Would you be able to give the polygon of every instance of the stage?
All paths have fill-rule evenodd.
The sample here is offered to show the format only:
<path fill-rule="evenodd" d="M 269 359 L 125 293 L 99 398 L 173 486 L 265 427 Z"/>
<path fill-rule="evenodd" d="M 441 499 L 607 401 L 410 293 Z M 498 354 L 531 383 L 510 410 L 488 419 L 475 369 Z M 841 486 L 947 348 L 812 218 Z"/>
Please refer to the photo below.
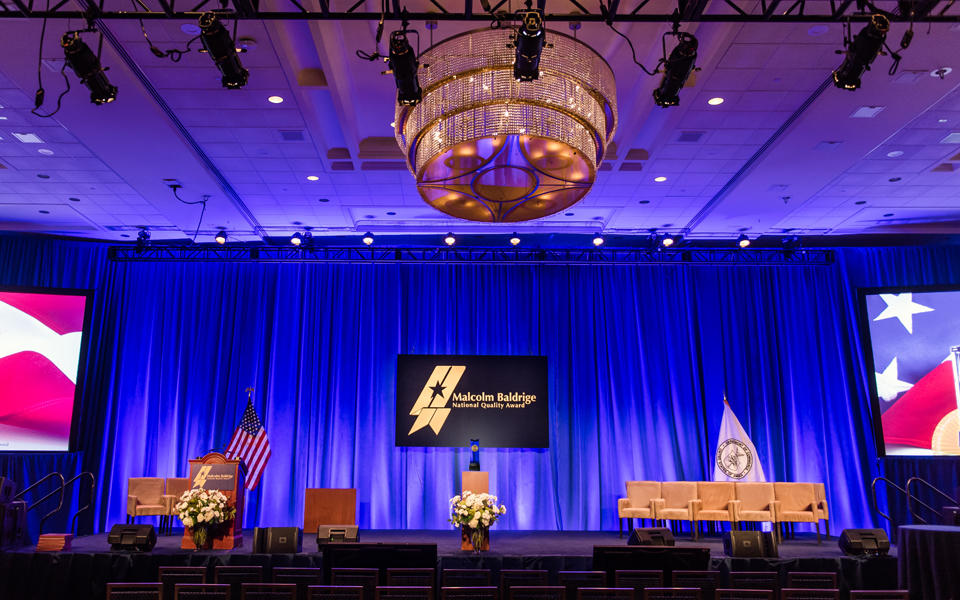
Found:
<path fill-rule="evenodd" d="M 75 539 L 70 552 L 39 553 L 28 547 L 0 553 L 0 597 L 6 599 L 58 599 L 67 596 L 79 600 L 102 600 L 106 583 L 110 581 L 156 581 L 158 566 L 203 566 L 257 564 L 266 567 L 323 567 L 323 554 L 317 552 L 315 539 L 308 534 L 298 554 L 252 554 L 252 531 L 244 531 L 244 547 L 231 551 L 192 552 L 180 549 L 181 532 L 161 537 L 152 553 L 111 552 L 105 533 Z M 555 582 L 557 570 L 592 570 L 593 546 L 626 545 L 626 538 L 619 538 L 617 532 L 597 532 L 491 531 L 491 551 L 478 555 L 460 550 L 459 532 L 452 530 L 362 530 L 358 542 L 392 544 L 437 544 L 437 568 L 490 568 L 496 581 L 500 569 L 547 569 Z M 724 555 L 721 539 L 713 537 L 692 541 L 685 537 L 677 539 L 677 546 L 699 546 L 710 548 L 712 569 L 725 573 L 730 571 L 777 570 L 784 582 L 788 571 L 837 571 L 842 589 L 897 588 L 897 564 L 895 548 L 887 557 L 860 558 L 844 556 L 839 550 L 836 538 L 825 539 L 818 545 L 814 536 L 798 534 L 797 539 L 786 541 L 779 546 L 780 558 L 732 558 Z"/>

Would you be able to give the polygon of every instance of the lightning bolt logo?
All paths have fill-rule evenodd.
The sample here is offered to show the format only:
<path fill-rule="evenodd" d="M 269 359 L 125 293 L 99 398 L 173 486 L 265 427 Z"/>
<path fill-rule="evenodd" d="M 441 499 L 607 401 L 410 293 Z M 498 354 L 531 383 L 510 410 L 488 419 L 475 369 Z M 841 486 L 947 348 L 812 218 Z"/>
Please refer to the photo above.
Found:
<path fill-rule="evenodd" d="M 437 365 L 434 369 L 420 393 L 410 412 L 416 419 L 408 434 L 409 435 L 428 426 L 438 435 L 451 410 L 447 404 L 462 376 L 465 371 L 465 366 Z"/>
<path fill-rule="evenodd" d="M 203 465 L 205 466 L 201 466 L 193 480 L 193 488 L 203 489 L 205 485 L 207 477 L 212 469 L 212 466 L 208 465 Z"/>

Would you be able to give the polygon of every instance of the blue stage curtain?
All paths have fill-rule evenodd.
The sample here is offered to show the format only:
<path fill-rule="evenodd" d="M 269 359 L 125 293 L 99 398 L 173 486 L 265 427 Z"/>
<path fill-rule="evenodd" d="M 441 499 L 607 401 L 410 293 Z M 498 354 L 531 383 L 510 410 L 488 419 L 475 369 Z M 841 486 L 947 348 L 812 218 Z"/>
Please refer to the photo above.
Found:
<path fill-rule="evenodd" d="M 249 495 L 247 526 L 296 524 L 302 520 L 305 487 L 356 487 L 359 525 L 366 528 L 446 528 L 448 503 L 470 458 L 467 449 L 394 448 L 396 354 L 409 353 L 543 354 L 549 358 L 551 448 L 544 450 L 481 450 L 481 466 L 491 472 L 491 488 L 510 509 L 498 527 L 513 529 L 615 529 L 617 500 L 629 479 L 711 479 L 724 392 L 754 441 L 769 479 L 827 482 L 833 528 L 874 525 L 876 518 L 869 508 L 868 483 L 877 471 L 853 292 L 856 285 L 875 284 L 884 260 L 919 265 L 956 282 L 947 257 L 927 250 L 841 250 L 838 265 L 789 267 L 665 265 L 543 265 L 116 263 L 107 260 L 102 245 L 6 237 L 0 240 L 0 284 L 64 285 L 96 288 L 94 328 L 78 441 L 86 465 L 103 481 L 95 526 L 100 530 L 124 519 L 127 477 L 184 475 L 188 459 L 226 444 L 246 404 L 244 389 L 253 386 L 255 403 L 270 436 L 273 454 L 260 487 Z"/>

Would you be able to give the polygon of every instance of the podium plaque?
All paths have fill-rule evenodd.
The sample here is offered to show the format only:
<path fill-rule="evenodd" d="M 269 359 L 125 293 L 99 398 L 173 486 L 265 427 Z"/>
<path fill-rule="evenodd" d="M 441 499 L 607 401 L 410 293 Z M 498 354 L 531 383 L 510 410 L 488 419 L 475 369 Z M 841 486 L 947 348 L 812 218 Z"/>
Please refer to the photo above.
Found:
<path fill-rule="evenodd" d="M 224 524 L 224 532 L 219 536 L 212 536 L 212 548 L 229 550 L 242 546 L 242 520 L 244 500 L 244 474 L 240 467 L 240 461 L 229 459 L 221 453 L 214 452 L 198 459 L 190 459 L 189 464 L 189 474 L 192 489 L 218 490 L 228 498 L 228 503 L 236 508 L 236 514 L 233 520 Z M 194 549 L 191 528 L 185 528 L 181 545 L 181 549 Z"/>

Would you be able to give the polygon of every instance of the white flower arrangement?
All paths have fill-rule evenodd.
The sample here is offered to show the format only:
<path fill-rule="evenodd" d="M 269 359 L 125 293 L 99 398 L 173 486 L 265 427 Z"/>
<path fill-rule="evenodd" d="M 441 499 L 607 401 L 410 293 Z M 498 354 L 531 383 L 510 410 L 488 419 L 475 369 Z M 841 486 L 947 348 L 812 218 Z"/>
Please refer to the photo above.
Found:
<path fill-rule="evenodd" d="M 485 493 L 474 493 L 465 490 L 462 495 L 455 496 L 450 500 L 451 508 L 451 515 L 450 522 L 455 526 L 461 526 L 473 529 L 489 528 L 500 516 L 506 513 L 506 507 L 502 504 L 498 506 L 498 497 Z"/>
<path fill-rule="evenodd" d="M 228 499 L 221 491 L 215 490 L 190 489 L 182 494 L 175 507 L 181 520 L 186 527 L 211 527 L 228 521 L 234 518 L 236 512 L 236 508 L 228 505 Z"/>

